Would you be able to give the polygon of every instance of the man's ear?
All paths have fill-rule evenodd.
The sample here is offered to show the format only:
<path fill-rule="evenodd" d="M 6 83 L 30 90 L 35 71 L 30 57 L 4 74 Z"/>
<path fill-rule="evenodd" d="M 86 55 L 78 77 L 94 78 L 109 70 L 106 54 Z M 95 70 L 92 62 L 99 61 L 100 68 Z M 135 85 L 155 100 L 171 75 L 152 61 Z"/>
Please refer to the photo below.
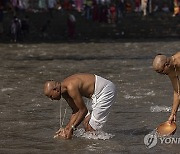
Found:
<path fill-rule="evenodd" d="M 59 92 L 60 90 L 59 91 L 57 87 L 56 87 L 54 88 L 53 89 L 53 90 Z"/>

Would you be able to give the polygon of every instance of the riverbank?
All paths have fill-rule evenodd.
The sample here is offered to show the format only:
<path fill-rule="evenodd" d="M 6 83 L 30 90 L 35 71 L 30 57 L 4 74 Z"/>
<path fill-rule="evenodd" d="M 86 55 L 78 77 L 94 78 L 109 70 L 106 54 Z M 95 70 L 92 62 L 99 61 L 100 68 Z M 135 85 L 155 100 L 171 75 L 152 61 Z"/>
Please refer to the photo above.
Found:
<path fill-rule="evenodd" d="M 142 14 L 133 13 L 124 15 L 126 16 L 115 24 L 103 23 L 95 22 L 91 20 L 87 20 L 81 13 L 75 12 L 70 12 L 75 15 L 76 19 L 76 31 L 74 39 L 69 39 L 67 33 L 67 17 L 69 12 L 54 11 L 52 16 L 47 12 L 27 12 L 21 13 L 17 16 L 22 19 L 26 14 L 29 18 L 30 31 L 20 42 L 32 43 L 45 42 L 55 42 L 78 41 L 88 41 L 111 40 L 117 40 L 136 39 L 134 40 L 142 39 L 140 40 L 149 39 L 180 39 L 180 16 L 172 17 L 172 13 L 167 13 L 159 12 L 143 17 Z M 0 43 L 6 43 L 10 42 L 10 38 L 9 29 L 11 21 L 13 17 L 13 13 L 5 13 L 4 16 L 4 23 L 3 21 L 4 33 L 0 37 Z M 42 32 L 42 27 L 48 23 L 46 27 L 45 31 Z"/>

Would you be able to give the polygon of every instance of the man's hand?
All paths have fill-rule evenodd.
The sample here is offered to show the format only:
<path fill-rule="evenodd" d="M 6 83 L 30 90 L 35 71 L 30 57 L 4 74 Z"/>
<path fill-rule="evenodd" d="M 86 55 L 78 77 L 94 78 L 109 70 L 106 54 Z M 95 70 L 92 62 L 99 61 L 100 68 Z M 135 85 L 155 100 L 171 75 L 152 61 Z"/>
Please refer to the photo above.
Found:
<path fill-rule="evenodd" d="M 60 128 L 56 133 L 57 134 L 53 137 L 56 138 L 60 137 L 65 138 L 65 129 L 64 128 Z"/>
<path fill-rule="evenodd" d="M 66 139 L 71 139 L 72 138 L 73 132 L 72 128 L 68 128 L 70 129 L 65 129 L 65 131 L 64 131 Z"/>
<path fill-rule="evenodd" d="M 171 114 L 168 119 L 168 121 L 171 125 L 172 122 L 176 122 L 176 114 Z"/>
<path fill-rule="evenodd" d="M 73 134 L 73 130 L 71 129 L 64 128 L 60 128 L 56 133 L 57 134 L 53 137 L 56 138 L 60 138 L 58 137 L 65 139 L 71 139 Z"/>
<path fill-rule="evenodd" d="M 64 131 L 64 128 L 61 128 L 55 133 L 58 134 L 62 131 Z"/>

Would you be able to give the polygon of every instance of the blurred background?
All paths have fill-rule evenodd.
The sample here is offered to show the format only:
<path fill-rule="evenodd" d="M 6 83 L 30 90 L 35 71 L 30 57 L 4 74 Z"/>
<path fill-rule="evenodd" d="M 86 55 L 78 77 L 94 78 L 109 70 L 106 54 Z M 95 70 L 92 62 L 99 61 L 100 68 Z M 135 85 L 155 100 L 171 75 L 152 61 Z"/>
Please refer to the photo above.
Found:
<path fill-rule="evenodd" d="M 179 38 L 180 34 L 179 10 L 180 4 L 179 0 L 0 0 L 0 42 L 52 42 L 56 41 L 59 42 L 72 40 L 75 41 L 84 41 L 104 39 L 124 39 L 129 38 L 133 39 L 156 38 Z"/>

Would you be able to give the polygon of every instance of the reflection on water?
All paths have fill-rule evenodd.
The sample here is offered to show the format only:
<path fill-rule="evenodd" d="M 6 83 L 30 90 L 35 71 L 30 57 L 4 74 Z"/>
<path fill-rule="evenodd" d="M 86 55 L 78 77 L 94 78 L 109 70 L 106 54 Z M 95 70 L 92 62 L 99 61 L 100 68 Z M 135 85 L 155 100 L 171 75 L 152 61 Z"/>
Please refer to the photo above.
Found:
<path fill-rule="evenodd" d="M 144 136 L 156 128 L 161 123 L 167 120 L 170 110 L 172 102 L 172 89 L 171 84 L 167 76 L 159 75 L 152 70 L 152 60 L 157 53 L 163 53 L 169 56 L 179 50 L 179 41 L 164 42 L 162 41 L 155 41 L 153 42 L 97 43 L 58 44 L 0 44 L 0 57 L 1 63 L 0 72 L 0 103 L 0 131 L 0 153 L 37 153 L 66 153 L 70 152 L 77 153 L 87 153 L 91 152 L 104 153 L 139 153 L 140 151 L 145 154 L 149 152 L 144 143 Z M 59 102 L 55 101 L 52 102 L 43 95 L 43 85 L 46 80 L 52 79 L 60 81 L 66 77 L 77 72 L 84 72 L 93 73 L 104 77 L 114 82 L 117 87 L 117 99 L 113 106 L 106 126 L 103 131 L 93 134 L 85 133 L 81 125 L 72 140 L 53 139 L 55 133 L 59 128 Z M 179 153 L 179 145 L 158 145 L 151 149 L 152 153 L 159 152 L 165 153 L 170 151 L 174 153 Z M 64 123 L 67 123 L 72 110 L 68 108 Z M 177 125 L 179 125 L 179 115 L 177 115 Z M 178 128 L 175 135 L 180 135 Z M 61 103 L 66 103 L 63 99 Z"/>

